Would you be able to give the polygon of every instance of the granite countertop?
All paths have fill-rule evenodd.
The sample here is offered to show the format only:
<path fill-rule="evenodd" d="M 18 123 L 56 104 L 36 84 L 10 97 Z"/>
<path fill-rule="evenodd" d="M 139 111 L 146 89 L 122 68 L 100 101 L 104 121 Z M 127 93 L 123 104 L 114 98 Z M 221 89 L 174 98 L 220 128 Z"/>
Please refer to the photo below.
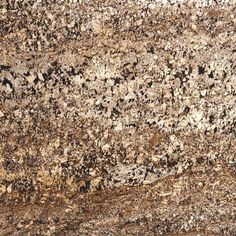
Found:
<path fill-rule="evenodd" d="M 127 0 L 72 0 L 68 1 L 38 0 L 11 1 L 1 0 L 0 5 L 0 208 L 0 235 L 173 235 L 207 235 L 236 235 L 236 51 L 236 1 L 179 1 L 175 1 Z"/>

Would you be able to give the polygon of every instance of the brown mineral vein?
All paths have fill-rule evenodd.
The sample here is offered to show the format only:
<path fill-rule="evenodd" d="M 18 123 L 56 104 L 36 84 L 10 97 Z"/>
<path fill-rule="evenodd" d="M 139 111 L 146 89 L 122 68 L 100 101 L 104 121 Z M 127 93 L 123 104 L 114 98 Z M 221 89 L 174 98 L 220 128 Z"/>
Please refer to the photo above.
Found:
<path fill-rule="evenodd" d="M 69 233 L 73 235 L 84 234 L 104 234 L 101 232 L 119 233 L 123 235 L 127 233 L 133 235 L 155 235 L 159 234 L 178 235 L 210 235 L 221 235 L 221 229 L 226 221 L 228 225 L 235 226 L 233 212 L 229 208 L 230 205 L 234 206 L 235 202 L 235 197 L 231 196 L 226 206 L 223 200 L 224 192 L 221 190 L 233 188 L 235 191 L 235 184 L 224 173 L 216 172 L 210 172 L 206 175 L 205 173 L 193 174 L 189 173 L 178 177 L 170 177 L 150 186 L 145 186 L 121 188 L 111 190 L 79 195 L 75 196 L 71 199 L 63 203 L 53 205 L 49 202 L 37 205 L 26 203 L 19 207 L 17 203 L 7 207 L 3 207 L 0 214 L 2 219 L 9 220 L 13 220 L 14 224 L 3 230 L 11 231 L 11 228 L 16 227 L 19 235 L 23 232 L 32 232 L 31 233 L 44 231 L 46 225 L 55 224 L 53 231 L 55 235 L 64 235 Z M 180 226 L 185 225 L 187 232 L 177 234 Z M 160 192 L 165 193 L 167 190 L 171 195 L 160 196 Z M 197 217 L 193 218 L 190 214 L 194 212 Z M 217 209 L 213 208 L 216 202 L 218 206 Z M 12 216 L 12 207 L 16 208 Z M 226 212 L 231 212 L 231 214 L 225 215 Z M 8 215 L 14 218 L 8 219 Z M 194 225 L 198 225 L 197 230 Z M 204 225 L 208 225 L 207 230 Z M 225 183 L 224 186 L 219 183 Z"/>

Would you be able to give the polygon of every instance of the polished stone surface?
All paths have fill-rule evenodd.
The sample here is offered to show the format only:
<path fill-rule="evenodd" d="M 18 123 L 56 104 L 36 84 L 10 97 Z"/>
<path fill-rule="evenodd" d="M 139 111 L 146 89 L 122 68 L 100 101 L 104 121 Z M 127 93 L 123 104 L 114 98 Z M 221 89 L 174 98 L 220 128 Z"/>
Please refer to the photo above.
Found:
<path fill-rule="evenodd" d="M 0 235 L 227 235 L 231 236 L 236 234 L 236 73 L 236 33 L 236 9 L 233 1 L 204 4 L 197 1 L 173 4 L 150 0 L 128 1 L 116 0 L 28 1 L 0 1 L 0 207 Z"/>

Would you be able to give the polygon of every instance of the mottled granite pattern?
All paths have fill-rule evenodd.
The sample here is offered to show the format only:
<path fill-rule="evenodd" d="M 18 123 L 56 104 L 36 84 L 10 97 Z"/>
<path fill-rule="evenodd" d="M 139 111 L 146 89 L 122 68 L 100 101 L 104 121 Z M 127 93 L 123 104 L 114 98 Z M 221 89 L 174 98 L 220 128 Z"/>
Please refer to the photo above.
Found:
<path fill-rule="evenodd" d="M 131 1 L 113 0 L 77 0 L 65 1 L 41 0 L 10 1 L 2 0 L 0 4 L 0 192 L 0 235 L 208 235 L 236 235 L 236 32 L 236 2 L 211 1 L 207 3 L 196 1 L 172 4 L 148 0 Z"/>

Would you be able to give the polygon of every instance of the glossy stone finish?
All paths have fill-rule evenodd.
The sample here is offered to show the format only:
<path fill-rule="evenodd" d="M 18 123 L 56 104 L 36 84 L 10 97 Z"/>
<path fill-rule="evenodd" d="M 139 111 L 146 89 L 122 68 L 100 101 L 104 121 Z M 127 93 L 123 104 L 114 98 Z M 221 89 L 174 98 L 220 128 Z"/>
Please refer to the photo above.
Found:
<path fill-rule="evenodd" d="M 235 177 L 236 129 L 236 48 L 235 19 L 236 10 L 234 2 L 215 3 L 185 2 L 173 4 L 147 0 L 131 1 L 112 0 L 86 1 L 54 1 L 50 0 L 28 1 L 0 1 L 0 8 L 0 207 L 0 235 L 230 235 L 236 235 L 236 182 Z"/>

